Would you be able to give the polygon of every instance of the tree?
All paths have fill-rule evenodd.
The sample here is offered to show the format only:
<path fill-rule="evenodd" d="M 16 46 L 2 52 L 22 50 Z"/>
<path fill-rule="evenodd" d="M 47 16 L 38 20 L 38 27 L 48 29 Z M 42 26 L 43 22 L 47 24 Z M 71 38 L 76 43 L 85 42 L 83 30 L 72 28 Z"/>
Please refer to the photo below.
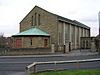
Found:
<path fill-rule="evenodd" d="M 0 33 L 0 37 L 4 37 L 4 33 Z"/>
<path fill-rule="evenodd" d="M 0 48 L 4 48 L 5 44 L 5 38 L 3 33 L 0 33 Z"/>

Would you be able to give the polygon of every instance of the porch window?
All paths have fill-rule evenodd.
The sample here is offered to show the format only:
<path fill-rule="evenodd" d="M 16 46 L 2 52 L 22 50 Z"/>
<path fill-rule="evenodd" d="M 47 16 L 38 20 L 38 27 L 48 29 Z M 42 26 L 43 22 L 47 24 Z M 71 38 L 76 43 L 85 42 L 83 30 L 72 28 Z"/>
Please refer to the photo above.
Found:
<path fill-rule="evenodd" d="M 30 44 L 32 47 L 32 39 L 30 39 Z"/>
<path fill-rule="evenodd" d="M 44 39 L 44 47 L 47 47 L 48 45 L 48 39 Z"/>

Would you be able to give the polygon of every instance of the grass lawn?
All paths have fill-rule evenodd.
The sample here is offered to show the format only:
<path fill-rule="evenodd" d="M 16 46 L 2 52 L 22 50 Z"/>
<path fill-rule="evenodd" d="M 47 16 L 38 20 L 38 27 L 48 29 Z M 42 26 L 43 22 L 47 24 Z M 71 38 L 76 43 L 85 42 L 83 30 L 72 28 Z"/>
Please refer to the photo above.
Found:
<path fill-rule="evenodd" d="M 87 69 L 85 70 L 71 70 L 57 71 L 53 71 L 39 72 L 31 75 L 100 75 L 100 69 Z"/>

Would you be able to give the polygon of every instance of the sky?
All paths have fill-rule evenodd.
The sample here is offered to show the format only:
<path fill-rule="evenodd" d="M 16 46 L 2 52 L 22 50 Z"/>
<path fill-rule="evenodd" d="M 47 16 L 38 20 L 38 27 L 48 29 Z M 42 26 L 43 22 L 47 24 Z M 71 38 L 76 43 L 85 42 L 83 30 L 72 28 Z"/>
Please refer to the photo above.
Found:
<path fill-rule="evenodd" d="M 100 0 L 0 0 L 0 33 L 4 34 L 4 36 L 11 36 L 17 33 L 19 33 L 19 24 L 22 19 L 27 15 L 32 8 L 36 5 L 48 11 L 53 13 L 67 18 L 72 20 L 76 20 L 90 27 L 91 29 L 91 36 L 97 36 L 99 31 L 97 30 L 99 29 L 98 14 L 100 10 Z"/>

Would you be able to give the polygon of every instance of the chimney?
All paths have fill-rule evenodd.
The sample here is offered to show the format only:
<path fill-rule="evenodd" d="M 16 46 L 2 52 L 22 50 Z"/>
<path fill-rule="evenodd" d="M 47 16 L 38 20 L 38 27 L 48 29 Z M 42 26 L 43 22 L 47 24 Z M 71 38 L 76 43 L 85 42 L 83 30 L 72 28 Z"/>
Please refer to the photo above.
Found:
<path fill-rule="evenodd" d="M 98 15 L 99 19 L 99 37 L 100 35 L 100 11 Z"/>

